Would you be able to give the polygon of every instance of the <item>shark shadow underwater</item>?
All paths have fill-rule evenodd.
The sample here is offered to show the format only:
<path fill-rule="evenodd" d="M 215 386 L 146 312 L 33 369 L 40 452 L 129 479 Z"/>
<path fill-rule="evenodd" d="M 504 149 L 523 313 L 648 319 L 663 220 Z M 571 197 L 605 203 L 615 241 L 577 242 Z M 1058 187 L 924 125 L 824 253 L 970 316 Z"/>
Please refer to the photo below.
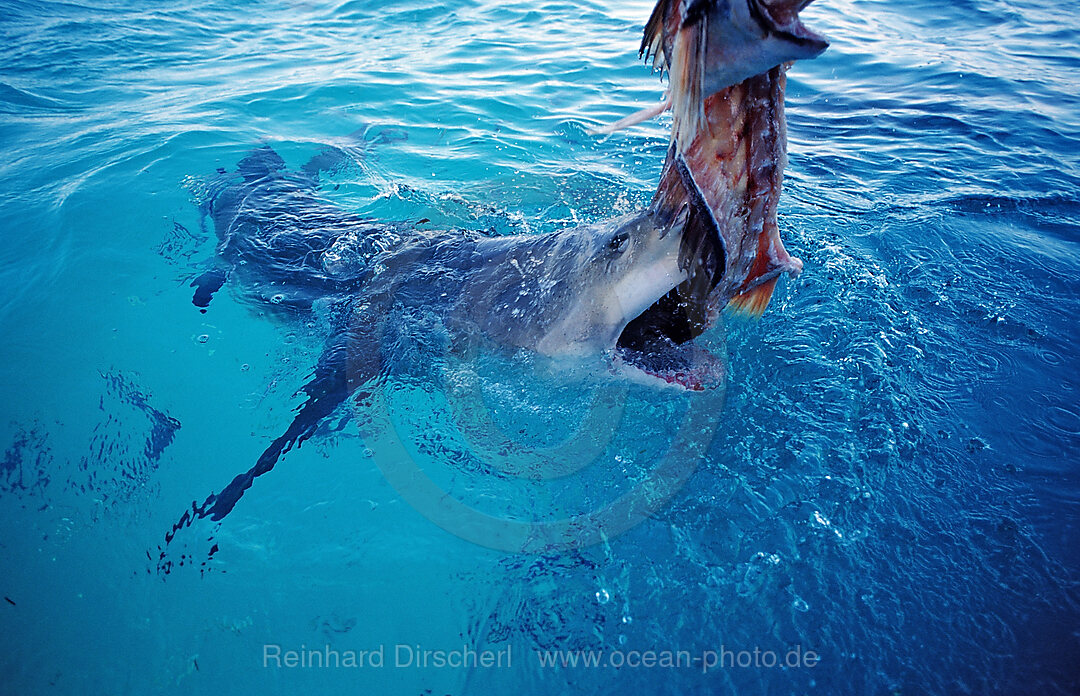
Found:
<path fill-rule="evenodd" d="M 252 467 L 184 513 L 165 538 L 167 545 L 179 530 L 204 517 L 218 522 L 231 512 L 256 478 L 271 471 L 282 455 L 311 437 L 347 400 L 361 402 L 387 368 L 387 319 L 436 318 L 446 351 L 464 355 L 481 346 L 559 356 L 605 355 L 618 368 L 690 390 L 708 389 L 724 379 L 724 363 L 693 341 L 714 324 L 725 305 L 758 316 L 766 307 L 779 274 L 797 274 L 803 265 L 786 253 L 778 235 L 777 209 L 786 157 L 784 75 L 792 60 L 817 56 L 828 44 L 800 23 L 798 13 L 810 0 L 659 0 L 646 26 L 641 52 L 670 77 L 663 107 L 673 109 L 673 136 L 655 195 L 647 209 L 611 220 L 538 235 L 495 236 L 458 231 L 433 232 L 365 219 L 324 200 L 318 190 L 320 172 L 334 166 L 335 150 L 327 150 L 295 172 L 267 145 L 245 156 L 206 206 L 220 243 L 213 268 L 194 280 L 194 304 L 205 311 L 214 293 L 225 284 L 274 293 L 261 300 L 282 310 L 308 313 L 317 302 L 332 306 L 330 335 L 303 391 L 306 398 L 285 431 L 270 443 Z M 654 116 L 662 109 L 648 109 L 615 125 L 611 130 Z"/>

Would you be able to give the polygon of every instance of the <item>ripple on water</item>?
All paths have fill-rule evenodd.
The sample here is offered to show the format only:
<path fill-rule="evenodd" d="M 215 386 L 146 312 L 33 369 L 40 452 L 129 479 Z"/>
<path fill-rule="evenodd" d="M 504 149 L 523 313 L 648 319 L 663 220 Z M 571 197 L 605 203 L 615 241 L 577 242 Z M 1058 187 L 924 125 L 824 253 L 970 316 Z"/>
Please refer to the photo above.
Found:
<path fill-rule="evenodd" d="M 1058 353 L 1049 349 L 1040 349 L 1038 352 L 1039 359 L 1043 362 L 1052 367 L 1058 367 L 1062 365 L 1064 361 L 1063 357 Z"/>
<path fill-rule="evenodd" d="M 973 376 L 980 384 L 997 383 L 1009 381 L 1014 379 L 1021 367 L 1018 351 L 1009 347 L 1000 347 L 994 344 L 989 344 L 981 350 L 972 350 L 969 355 Z"/>
<path fill-rule="evenodd" d="M 1015 451 L 1020 460 L 1019 464 L 1035 463 L 1030 460 L 1044 460 L 1041 467 L 1051 471 L 1060 471 L 1065 462 L 1063 457 L 1065 453 L 1058 430 L 1045 426 L 1045 419 L 1035 413 L 1020 422 L 1003 426 L 1012 445 L 1008 451 Z"/>
<path fill-rule="evenodd" d="M 1075 438 L 1080 435 L 1080 410 L 1074 405 L 1069 407 L 1059 406 L 1052 406 L 1046 410 L 1046 423 L 1048 424 L 1059 433 L 1071 438 Z"/>

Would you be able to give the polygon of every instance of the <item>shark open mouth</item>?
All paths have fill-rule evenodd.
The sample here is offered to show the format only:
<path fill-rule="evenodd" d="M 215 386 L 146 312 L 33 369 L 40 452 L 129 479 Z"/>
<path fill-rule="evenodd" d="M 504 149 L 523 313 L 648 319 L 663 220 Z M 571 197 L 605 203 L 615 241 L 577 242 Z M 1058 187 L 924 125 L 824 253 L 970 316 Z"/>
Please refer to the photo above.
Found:
<path fill-rule="evenodd" d="M 671 144 L 659 185 L 649 210 L 658 220 L 680 227 L 679 266 L 686 274 L 685 280 L 662 296 L 624 327 L 616 343 L 615 355 L 618 362 L 669 383 L 693 390 L 702 390 L 722 384 L 726 374 L 723 360 L 692 341 L 716 323 L 720 310 L 726 302 L 718 292 L 728 267 L 728 244 L 705 194 L 700 187 L 683 154 Z"/>
<path fill-rule="evenodd" d="M 722 358 L 692 341 L 711 324 L 707 317 L 699 319 L 694 316 L 701 311 L 681 298 L 677 287 L 652 305 L 647 310 L 627 324 L 616 343 L 615 356 L 617 363 L 632 368 L 671 384 L 698 391 L 718 386 L 723 383 L 726 373 L 725 363 Z"/>

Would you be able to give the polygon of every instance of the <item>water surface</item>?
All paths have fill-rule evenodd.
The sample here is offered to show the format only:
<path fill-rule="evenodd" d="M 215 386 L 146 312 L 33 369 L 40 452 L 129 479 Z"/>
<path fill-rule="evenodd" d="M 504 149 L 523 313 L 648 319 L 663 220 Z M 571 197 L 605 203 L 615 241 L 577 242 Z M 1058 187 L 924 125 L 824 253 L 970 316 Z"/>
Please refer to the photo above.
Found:
<path fill-rule="evenodd" d="M 295 168 L 328 144 L 362 154 L 323 183 L 322 194 L 345 208 L 374 218 L 497 233 L 542 233 L 646 206 L 663 162 L 669 122 L 663 119 L 599 140 L 585 128 L 621 117 L 659 98 L 660 85 L 635 58 L 649 2 L 556 2 L 133 3 L 3 2 L 0 69 L 0 289 L 2 417 L 0 443 L 0 681 L 9 693 L 202 693 L 206 692 L 543 693 L 1076 693 L 1080 660 L 1079 412 L 1080 112 L 1078 16 L 1047 0 L 896 3 L 820 0 L 803 17 L 833 40 L 824 56 L 792 68 L 788 93 L 790 160 L 780 220 L 788 249 L 807 264 L 800 279 L 783 281 L 762 321 L 728 320 L 705 340 L 727 347 L 730 381 L 693 475 L 655 517 L 598 546 L 522 555 L 471 544 L 428 520 L 389 485 L 351 421 L 289 454 L 220 526 L 194 525 L 170 545 L 167 574 L 158 561 L 164 534 L 186 508 L 246 468 L 285 426 L 322 342 L 320 321 L 282 318 L 228 285 L 204 315 L 192 306 L 189 283 L 213 255 L 215 240 L 199 211 L 218 168 L 229 170 L 255 145 L 270 144 Z M 407 381 L 390 395 L 398 429 L 417 457 L 486 510 L 508 516 L 605 502 L 647 474 L 682 427 L 688 396 L 632 384 L 622 433 L 585 469 L 538 500 L 532 488 L 499 486 L 455 433 L 439 392 Z M 486 358 L 448 380 L 481 378 L 480 394 L 516 442 L 547 447 L 593 409 L 580 396 L 609 388 L 602 371 L 565 375 L 518 359 Z M 359 651 L 404 644 L 434 649 L 513 649 L 511 668 L 276 669 L 263 667 L 264 644 Z M 541 668 L 533 651 L 721 650 L 815 650 L 821 662 L 808 668 Z M 357 143 L 389 131 L 408 138 L 369 148 Z"/>

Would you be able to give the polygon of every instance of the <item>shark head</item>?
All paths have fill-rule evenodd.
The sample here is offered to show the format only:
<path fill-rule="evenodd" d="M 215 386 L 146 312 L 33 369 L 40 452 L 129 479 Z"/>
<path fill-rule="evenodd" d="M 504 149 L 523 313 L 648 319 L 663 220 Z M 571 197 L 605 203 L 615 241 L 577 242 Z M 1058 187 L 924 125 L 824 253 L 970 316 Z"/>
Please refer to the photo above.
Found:
<path fill-rule="evenodd" d="M 621 328 L 615 346 L 615 357 L 622 363 L 670 383 L 696 390 L 722 383 L 725 377 L 724 360 L 691 341 L 715 323 L 723 306 L 717 289 L 722 285 L 729 265 L 728 240 L 686 161 L 673 144 L 669 151 L 661 183 L 648 212 L 651 220 L 678 240 L 677 267 L 680 273 L 673 284 L 651 286 L 650 302 L 635 305 L 633 314 Z M 644 274 L 636 273 L 625 282 L 636 282 Z"/>
<path fill-rule="evenodd" d="M 458 308 L 469 316 L 467 324 L 500 344 L 528 348 L 549 356 L 608 354 L 620 364 L 690 389 L 701 389 L 723 378 L 723 361 L 687 343 L 713 323 L 720 308 L 709 304 L 726 266 L 724 240 L 704 197 L 681 156 L 675 154 L 664 190 L 668 196 L 645 211 L 614 220 L 546 234 L 478 239 L 477 253 L 457 291 L 464 300 Z"/>

